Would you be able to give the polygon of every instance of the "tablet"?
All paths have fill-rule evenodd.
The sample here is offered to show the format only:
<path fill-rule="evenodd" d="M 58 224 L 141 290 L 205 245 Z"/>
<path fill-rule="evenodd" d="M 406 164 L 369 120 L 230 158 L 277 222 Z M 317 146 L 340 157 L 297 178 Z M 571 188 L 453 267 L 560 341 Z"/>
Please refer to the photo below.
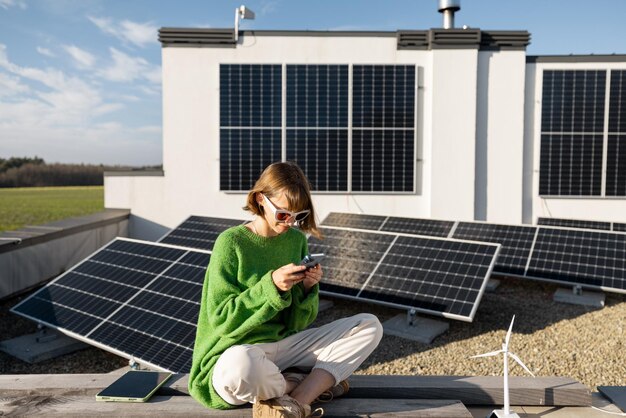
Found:
<path fill-rule="evenodd" d="M 146 402 L 156 391 L 160 387 L 170 378 L 172 374 L 168 372 L 146 371 L 140 371 L 130 370 L 96 395 L 96 401 L 103 401 L 130 402 Z"/>

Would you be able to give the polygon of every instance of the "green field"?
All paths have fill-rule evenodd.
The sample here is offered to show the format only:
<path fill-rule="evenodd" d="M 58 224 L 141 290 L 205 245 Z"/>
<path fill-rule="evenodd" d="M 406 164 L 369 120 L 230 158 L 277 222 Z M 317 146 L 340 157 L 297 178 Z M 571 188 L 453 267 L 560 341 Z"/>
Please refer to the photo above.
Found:
<path fill-rule="evenodd" d="M 26 225 L 37 225 L 66 218 L 91 214 L 104 209 L 104 186 L 74 187 L 8 188 L 0 188 L 0 232 L 22 228 Z"/>

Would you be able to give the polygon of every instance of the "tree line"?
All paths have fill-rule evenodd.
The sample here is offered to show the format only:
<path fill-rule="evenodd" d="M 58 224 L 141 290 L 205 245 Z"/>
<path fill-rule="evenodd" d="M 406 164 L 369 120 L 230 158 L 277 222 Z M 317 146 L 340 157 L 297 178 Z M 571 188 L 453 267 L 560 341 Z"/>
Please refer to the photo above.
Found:
<path fill-rule="evenodd" d="M 84 186 L 103 185 L 103 174 L 105 170 L 134 169 L 126 167 L 109 167 L 102 165 L 72 164 L 62 164 L 58 163 L 48 164 L 41 158 L 36 157 L 32 158 L 26 157 L 12 157 L 7 159 L 0 158 L 0 187 L 36 187 L 59 186 Z"/>

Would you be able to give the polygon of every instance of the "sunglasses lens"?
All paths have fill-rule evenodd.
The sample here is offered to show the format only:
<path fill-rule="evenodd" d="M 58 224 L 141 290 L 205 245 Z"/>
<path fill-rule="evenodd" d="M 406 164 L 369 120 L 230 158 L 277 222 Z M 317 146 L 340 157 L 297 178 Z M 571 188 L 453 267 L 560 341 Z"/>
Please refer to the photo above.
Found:
<path fill-rule="evenodd" d="M 301 221 L 305 219 L 308 215 L 308 212 L 304 213 L 301 213 L 297 214 L 296 218 L 294 218 L 298 221 Z"/>
<path fill-rule="evenodd" d="M 277 211 L 275 214 L 275 218 L 279 221 L 283 222 L 287 220 L 288 220 L 289 216 L 290 216 L 289 213 L 288 213 Z"/>

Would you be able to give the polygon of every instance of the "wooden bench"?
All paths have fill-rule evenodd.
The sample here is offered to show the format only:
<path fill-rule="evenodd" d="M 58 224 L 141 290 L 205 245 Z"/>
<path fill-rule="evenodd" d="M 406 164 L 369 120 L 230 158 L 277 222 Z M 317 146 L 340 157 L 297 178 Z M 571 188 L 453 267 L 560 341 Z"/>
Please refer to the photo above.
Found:
<path fill-rule="evenodd" d="M 96 416 L 142 417 L 147 416 L 204 416 L 251 417 L 251 407 L 247 407 L 226 411 L 210 410 L 202 407 L 187 394 L 188 375 L 176 375 L 146 403 L 130 403 L 96 402 L 94 395 L 117 378 L 117 374 L 74 374 L 70 375 L 0 375 L 0 416 L 47 416 L 51 417 Z M 502 379 L 498 377 L 420 376 L 373 376 L 355 375 L 350 378 L 351 388 L 348 396 L 320 406 L 325 410 L 325 417 L 386 416 L 435 417 L 472 417 L 464 405 L 497 405 L 502 403 Z M 540 378 L 512 377 L 510 383 L 511 405 L 589 406 L 591 402 L 591 393 L 585 386 L 568 378 Z"/>

